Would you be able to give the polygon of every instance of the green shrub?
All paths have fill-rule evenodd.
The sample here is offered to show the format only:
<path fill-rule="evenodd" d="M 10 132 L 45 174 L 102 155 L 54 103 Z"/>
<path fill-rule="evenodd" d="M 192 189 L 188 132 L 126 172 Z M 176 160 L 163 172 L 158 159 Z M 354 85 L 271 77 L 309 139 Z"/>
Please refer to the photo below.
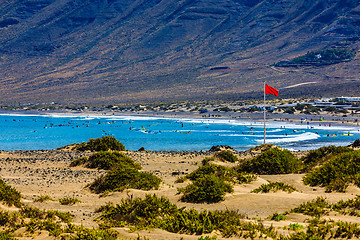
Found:
<path fill-rule="evenodd" d="M 115 205 L 109 204 L 100 208 L 101 216 L 97 219 L 101 226 L 112 227 L 121 227 L 131 225 L 138 229 L 159 228 L 170 232 L 192 234 L 204 234 L 213 232 L 214 230 L 222 233 L 225 237 L 229 237 L 233 235 L 246 236 L 248 232 L 254 235 L 275 237 L 276 233 L 273 227 L 266 228 L 261 224 L 256 224 L 242 221 L 244 216 L 235 211 L 225 210 L 227 211 L 197 211 L 193 209 L 178 208 L 165 197 L 158 197 L 155 195 L 146 195 L 145 199 L 122 199 L 120 204 Z"/>
<path fill-rule="evenodd" d="M 0 211 L 0 226 L 7 227 L 14 227 L 20 223 L 20 218 L 21 216 L 16 212 L 10 212 Z"/>
<path fill-rule="evenodd" d="M 183 188 L 178 189 L 179 192 L 184 194 L 181 198 L 182 201 L 199 203 L 202 202 L 212 203 L 217 202 L 224 200 L 224 197 L 227 192 L 231 193 L 233 190 L 232 186 L 221 179 L 213 175 L 209 175 L 205 177 L 199 178 L 192 183 Z"/>
<path fill-rule="evenodd" d="M 184 176 L 180 177 L 178 177 L 175 181 L 175 183 L 182 183 L 186 181 L 188 179 Z"/>
<path fill-rule="evenodd" d="M 251 173 L 264 174 L 275 174 L 294 173 L 298 171 L 301 167 L 301 163 L 290 151 L 285 149 L 284 150 L 277 148 L 272 148 L 263 152 L 259 155 L 255 157 L 240 164 L 237 171 L 243 171 Z"/>
<path fill-rule="evenodd" d="M 349 183 L 353 183 L 358 186 L 360 186 L 360 151 L 351 151 L 332 156 L 325 164 L 319 167 L 314 169 L 310 172 L 305 175 L 303 179 L 304 184 L 312 186 L 319 186 L 326 187 L 327 192 L 335 191 L 344 192 L 349 184 Z"/>
<path fill-rule="evenodd" d="M 104 136 L 101 138 L 91 139 L 86 143 L 84 142 L 75 146 L 76 149 L 80 151 L 84 151 L 88 150 L 93 151 L 106 151 L 110 150 L 119 151 L 125 151 L 125 146 L 114 137 L 110 136 Z"/>
<path fill-rule="evenodd" d="M 306 172 L 310 171 L 312 169 L 317 166 L 322 164 L 327 161 L 330 157 L 341 153 L 347 152 L 354 151 L 352 148 L 340 146 L 335 146 L 331 145 L 333 146 L 326 146 L 315 150 L 311 150 L 304 156 L 300 159 L 304 164 L 304 168 L 303 171 Z"/>
<path fill-rule="evenodd" d="M 15 238 L 14 236 L 6 231 L 0 231 L 0 239 L 3 240 L 14 240 Z"/>
<path fill-rule="evenodd" d="M 340 200 L 339 202 L 332 204 L 331 209 L 335 211 L 339 212 L 343 214 L 348 214 L 354 216 L 360 217 L 360 196 L 358 195 L 353 199 L 349 199 L 345 201 L 344 200 Z"/>
<path fill-rule="evenodd" d="M 215 235 L 211 237 L 209 236 L 203 236 L 205 237 L 201 236 L 200 238 L 197 239 L 200 240 L 217 240 L 217 236 Z"/>
<path fill-rule="evenodd" d="M 20 192 L 19 192 L 14 188 L 8 185 L 1 179 L 0 180 L 0 201 L 3 201 L 6 205 L 11 206 L 21 207 L 21 201 L 20 203 L 21 196 Z"/>
<path fill-rule="evenodd" d="M 97 240 L 99 239 L 114 240 L 118 239 L 119 232 L 109 229 L 91 229 L 81 226 L 75 230 L 75 234 L 71 236 L 70 236 L 69 240 Z"/>
<path fill-rule="evenodd" d="M 270 220 L 281 221 L 282 220 L 286 220 L 286 216 L 284 215 L 278 214 L 277 212 L 273 214 L 270 218 Z"/>
<path fill-rule="evenodd" d="M 141 168 L 140 164 L 136 164 L 131 158 L 123 154 L 124 153 L 109 151 L 100 151 L 100 152 L 92 154 L 92 155 L 87 158 L 88 157 L 83 157 L 78 159 L 71 162 L 70 166 L 84 165 L 89 168 L 95 168 L 108 170 L 117 164 L 128 165 L 133 168 L 137 169 L 141 169 Z"/>
<path fill-rule="evenodd" d="M 201 166 L 197 169 L 186 176 L 186 178 L 195 181 L 198 179 L 203 178 L 209 175 L 214 175 L 225 181 L 231 182 L 234 183 L 249 183 L 257 178 L 256 177 L 256 176 L 237 171 L 233 168 L 228 167 L 214 164 L 206 164 L 202 166 Z"/>
<path fill-rule="evenodd" d="M 300 206 L 291 210 L 291 212 L 300 213 L 302 213 L 306 215 L 313 216 L 318 218 L 323 215 L 327 213 L 330 206 L 326 201 L 325 199 L 321 197 L 317 197 L 315 200 L 309 201 L 300 205 Z"/>
<path fill-rule="evenodd" d="M 89 186 L 91 190 L 97 193 L 101 193 L 109 191 L 122 191 L 129 188 L 145 190 L 158 189 L 161 183 L 161 179 L 154 175 L 150 173 L 143 172 L 139 172 L 139 169 L 127 164 L 119 163 L 113 167 L 107 174 L 102 176 L 98 178 Z"/>
<path fill-rule="evenodd" d="M 212 203 L 217 202 L 224 200 L 224 197 L 227 192 L 229 193 L 233 192 L 233 187 L 228 183 L 248 183 L 256 179 L 256 176 L 253 175 L 235 171 L 235 169 L 206 162 L 205 161 L 205 165 L 199 167 L 199 168 L 184 177 L 193 181 L 192 183 L 183 188 L 178 189 L 178 192 L 184 194 L 181 198 L 182 201 L 199 203 L 204 202 Z"/>
<path fill-rule="evenodd" d="M 250 192 L 257 193 L 261 192 L 263 193 L 267 193 L 271 191 L 272 191 L 276 192 L 280 190 L 290 193 L 298 190 L 295 188 L 289 185 L 282 182 L 270 182 L 267 184 L 263 184 L 259 187 L 255 189 L 254 189 Z"/>
<path fill-rule="evenodd" d="M 232 152 L 228 150 L 224 150 L 224 151 L 217 152 L 215 155 L 215 157 L 216 157 L 222 161 L 226 162 L 230 162 L 234 163 L 234 162 L 238 161 L 237 155 L 236 157 Z"/>
<path fill-rule="evenodd" d="M 71 197 L 63 197 L 65 198 L 60 198 L 59 201 L 61 205 L 73 205 L 77 203 L 81 203 L 81 201 L 79 199 Z"/>
<path fill-rule="evenodd" d="M 41 195 L 35 199 L 34 198 L 34 202 L 42 202 L 40 203 L 47 201 L 51 201 L 55 200 L 53 199 L 48 195 Z"/>
<path fill-rule="evenodd" d="M 251 147 L 249 150 L 250 152 L 255 151 L 259 151 L 263 152 L 268 150 L 274 147 L 276 147 L 272 144 L 260 144 L 262 145 L 258 145 L 254 147 Z"/>

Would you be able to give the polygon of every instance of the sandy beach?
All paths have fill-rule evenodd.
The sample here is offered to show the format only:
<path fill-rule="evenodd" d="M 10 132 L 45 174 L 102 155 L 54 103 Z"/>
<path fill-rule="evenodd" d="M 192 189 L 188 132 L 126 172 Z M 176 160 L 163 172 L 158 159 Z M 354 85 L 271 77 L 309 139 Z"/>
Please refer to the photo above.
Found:
<path fill-rule="evenodd" d="M 131 189 L 120 192 L 115 192 L 103 197 L 89 191 L 89 189 L 85 186 L 101 175 L 105 174 L 105 170 L 97 170 L 80 167 L 68 167 L 71 161 L 82 156 L 89 156 L 90 152 L 79 152 L 66 148 L 61 150 L 0 152 L 0 169 L 1 179 L 21 192 L 24 204 L 42 209 L 54 209 L 62 211 L 68 211 L 75 215 L 74 224 L 96 229 L 98 224 L 92 220 L 100 215 L 94 210 L 108 202 L 119 203 L 122 198 L 135 197 L 143 197 L 147 194 L 156 194 L 160 196 L 165 196 L 178 206 L 200 210 L 236 210 L 247 216 L 248 221 L 255 221 L 260 219 L 265 226 L 274 225 L 280 230 L 291 223 L 306 224 L 306 216 L 299 214 L 290 214 L 286 221 L 276 222 L 270 221 L 268 217 L 275 212 L 281 213 L 296 207 L 303 202 L 309 201 L 321 196 L 331 203 L 352 198 L 360 193 L 360 189 L 354 186 L 350 186 L 346 193 L 326 193 L 324 188 L 305 186 L 302 182 L 303 174 L 259 175 L 256 181 L 249 184 L 234 185 L 234 193 L 227 194 L 224 201 L 212 204 L 204 204 L 186 203 L 179 201 L 180 197 L 177 193 L 177 188 L 182 187 L 188 183 L 175 183 L 176 179 L 193 171 L 200 166 L 203 158 L 213 156 L 215 152 L 165 152 L 129 151 L 123 152 L 142 165 L 144 171 L 153 173 L 163 180 L 159 190 L 146 191 Z M 120 233 L 121 237 L 127 239 L 135 239 L 139 235 L 148 239 L 196 239 L 200 237 L 195 235 L 176 234 L 156 229 L 130 233 L 126 227 L 117 229 Z M 262 194 L 251 193 L 252 190 L 269 181 L 279 181 L 294 186 L 298 191 L 291 193 L 281 192 Z M 78 198 L 81 202 L 72 206 L 62 205 L 57 200 L 66 196 Z M 259 153 L 255 151 L 235 152 L 240 159 L 246 159 Z M 42 195 L 48 195 L 55 200 L 41 203 L 34 202 L 34 199 Z M 53 237 L 34 234 L 34 239 L 57 239 Z M 346 217 L 346 221 L 360 222 L 359 218 L 351 217 Z M 340 215 L 330 217 L 335 220 L 345 218 Z M 7 206 L 1 206 L 1 210 L 9 210 Z M 295 152 L 300 157 L 304 152 Z M 219 235 L 217 239 L 226 239 Z M 226 164 L 222 161 L 217 164 Z M 31 239 L 23 237 L 18 239 Z M 233 237 L 229 239 L 242 239 Z M 228 163 L 229 166 L 234 164 Z"/>

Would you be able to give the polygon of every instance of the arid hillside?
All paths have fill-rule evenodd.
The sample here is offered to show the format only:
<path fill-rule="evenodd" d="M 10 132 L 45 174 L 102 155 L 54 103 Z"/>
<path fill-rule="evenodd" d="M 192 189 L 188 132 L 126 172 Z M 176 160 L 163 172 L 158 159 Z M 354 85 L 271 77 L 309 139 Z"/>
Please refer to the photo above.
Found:
<path fill-rule="evenodd" d="M 357 53 L 360 48 L 360 5 L 358 0 L 175 0 L 21 0 L 5 0 L 0 2 L 0 103 L 54 102 L 67 103 L 101 103 L 146 102 L 180 100 L 233 99 L 253 97 L 261 97 L 263 81 L 279 89 L 282 97 L 309 96 L 357 95 L 359 91 L 359 57 Z M 355 50 L 355 56 L 335 64 L 277 67 L 272 64 L 296 58 L 309 52 L 335 48 Z"/>

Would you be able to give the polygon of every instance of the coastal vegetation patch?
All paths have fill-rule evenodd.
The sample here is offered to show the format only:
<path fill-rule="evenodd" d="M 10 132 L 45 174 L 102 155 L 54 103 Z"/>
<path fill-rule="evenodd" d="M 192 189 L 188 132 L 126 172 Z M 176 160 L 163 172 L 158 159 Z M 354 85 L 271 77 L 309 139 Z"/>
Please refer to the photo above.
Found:
<path fill-rule="evenodd" d="M 63 197 L 65 198 L 60 198 L 59 201 L 61 205 L 73 205 L 77 203 L 81 203 L 82 202 L 78 199 L 73 197 Z"/>
<path fill-rule="evenodd" d="M 232 184 L 238 183 L 240 184 L 245 183 L 249 183 L 257 178 L 255 175 L 236 171 L 234 168 L 213 164 L 208 161 L 203 161 L 204 166 L 201 166 L 197 169 L 184 177 L 187 179 L 191 179 L 192 183 L 183 188 L 178 188 L 178 193 L 182 193 L 181 201 L 199 203 L 205 202 L 209 203 L 213 203 L 218 202 L 224 200 L 224 196 L 228 193 L 233 193 L 233 188 Z"/>
<path fill-rule="evenodd" d="M 326 162 L 333 156 L 346 152 L 349 152 L 354 151 L 351 147 L 337 146 L 330 145 L 332 146 L 325 146 L 314 150 L 310 150 L 307 154 L 300 159 L 304 164 L 304 166 L 302 170 L 302 172 L 308 172 L 314 168 L 321 165 Z"/>
<path fill-rule="evenodd" d="M 281 149 L 277 147 L 273 147 L 266 150 L 261 153 L 253 158 L 246 160 L 239 164 L 237 171 L 244 172 L 260 174 L 270 174 L 268 175 L 277 174 L 284 174 L 295 173 L 299 171 L 302 166 L 302 162 L 292 153 L 286 149 Z"/>
<path fill-rule="evenodd" d="M 306 202 L 301 204 L 297 207 L 291 210 L 291 212 L 296 213 L 302 213 L 302 214 L 311 216 L 319 218 L 324 215 L 328 213 L 331 206 L 326 200 L 325 198 L 321 197 L 317 197 L 316 199 L 309 201 Z"/>
<path fill-rule="evenodd" d="M 250 191 L 253 193 L 269 193 L 270 191 L 275 192 L 279 191 L 279 190 L 290 193 L 291 193 L 298 190 L 297 189 L 290 185 L 286 184 L 282 182 L 270 182 L 266 184 L 263 184 L 259 187 Z"/>
<path fill-rule="evenodd" d="M 89 186 L 90 190 L 96 193 L 103 193 L 115 191 L 122 191 L 128 188 L 145 190 L 158 189 L 162 180 L 158 177 L 150 173 L 145 172 L 141 172 L 141 166 L 137 164 L 130 158 L 123 161 L 117 162 L 106 174 L 99 177 L 92 183 Z"/>
<path fill-rule="evenodd" d="M 40 202 L 40 203 L 48 201 L 53 201 L 55 200 L 48 195 L 41 195 L 34 199 L 34 202 Z"/>
<path fill-rule="evenodd" d="M 21 201 L 21 195 L 19 191 L 18 191 L 14 188 L 8 185 L 3 181 L 5 180 L 0 179 L 0 201 L 1 201 L 7 205 L 10 206 L 14 206 L 19 207 L 22 205 L 20 199 Z"/>
<path fill-rule="evenodd" d="M 330 48 L 322 50 L 314 51 L 310 51 L 303 55 L 293 59 L 286 61 L 281 61 L 275 64 L 275 66 L 280 67 L 285 67 L 308 66 L 320 66 L 341 63 L 339 62 L 351 61 L 356 55 L 356 49 L 338 48 Z"/>
<path fill-rule="evenodd" d="M 113 166 L 117 164 L 128 165 L 133 168 L 139 169 L 140 171 L 141 167 L 140 164 L 135 163 L 131 158 L 120 152 L 114 151 L 101 151 L 91 155 L 88 157 L 82 157 L 75 160 L 70 163 L 70 167 L 78 166 L 79 165 L 83 165 L 88 168 L 94 168 L 108 170 L 112 168 Z"/>
<path fill-rule="evenodd" d="M 345 215 L 348 215 L 360 217 L 360 197 L 358 194 L 355 198 L 346 200 L 341 200 L 338 202 L 332 205 L 332 208 L 333 210 Z"/>
<path fill-rule="evenodd" d="M 223 236 L 228 237 L 235 235 L 246 238 L 253 236 L 261 236 L 276 237 L 276 231 L 274 227 L 266 227 L 260 223 L 253 223 L 244 221 L 245 216 L 240 214 L 236 211 L 227 210 L 225 211 L 198 211 L 194 209 L 179 208 L 165 197 L 158 197 L 155 195 L 146 195 L 144 199 L 139 198 L 133 199 L 122 199 L 120 204 L 115 205 L 110 203 L 97 210 L 102 214 L 97 219 L 101 227 L 105 228 L 112 227 L 117 227 L 132 226 L 136 230 L 152 228 L 159 228 L 170 232 L 190 234 L 203 234 L 210 233 L 214 231 L 219 231 Z"/>
<path fill-rule="evenodd" d="M 304 176 L 303 180 L 304 184 L 312 186 L 318 186 L 325 187 L 326 192 L 338 191 L 339 192 L 345 192 L 350 183 L 352 183 L 359 187 L 360 187 L 360 151 L 350 151 L 335 155 L 330 157 L 329 160 L 319 167 L 315 168 Z"/>
<path fill-rule="evenodd" d="M 215 155 L 215 157 L 222 161 L 227 162 L 231 162 L 233 163 L 239 161 L 238 157 L 232 152 L 228 150 L 222 150 L 224 151 L 217 152 Z"/>
<path fill-rule="evenodd" d="M 85 142 L 78 144 L 75 145 L 75 149 L 81 151 L 88 151 L 86 150 L 93 151 L 106 151 L 110 150 L 119 151 L 125 151 L 125 146 L 114 137 L 110 136 L 103 136 L 102 138 L 90 139 L 85 144 Z"/>
<path fill-rule="evenodd" d="M 224 200 L 225 193 L 232 193 L 233 189 L 232 185 L 218 177 L 214 175 L 210 175 L 205 177 L 201 177 L 197 179 L 190 184 L 189 184 L 184 188 L 178 188 L 178 192 L 183 194 L 180 200 L 186 202 L 203 203 L 201 202 L 213 203 L 218 202 Z"/>

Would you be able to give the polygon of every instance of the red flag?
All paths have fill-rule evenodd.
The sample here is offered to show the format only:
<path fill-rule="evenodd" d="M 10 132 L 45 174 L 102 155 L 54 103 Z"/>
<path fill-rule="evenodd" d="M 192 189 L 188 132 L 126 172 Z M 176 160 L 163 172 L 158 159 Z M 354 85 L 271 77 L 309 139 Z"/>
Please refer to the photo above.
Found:
<path fill-rule="evenodd" d="M 266 84 L 265 85 L 265 94 L 271 94 L 277 96 L 278 96 L 279 92 L 278 90 Z"/>

